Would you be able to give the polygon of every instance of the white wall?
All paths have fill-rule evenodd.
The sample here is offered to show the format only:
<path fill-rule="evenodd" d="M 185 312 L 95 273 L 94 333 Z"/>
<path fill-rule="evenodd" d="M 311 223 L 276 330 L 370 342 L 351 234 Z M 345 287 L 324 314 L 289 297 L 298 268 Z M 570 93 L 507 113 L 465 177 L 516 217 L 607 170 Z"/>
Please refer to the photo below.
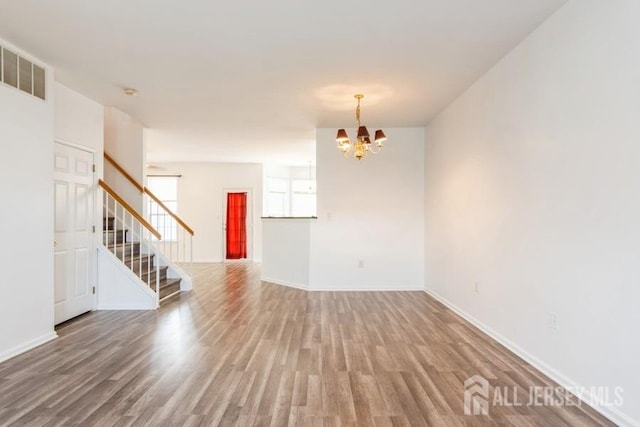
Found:
<path fill-rule="evenodd" d="M 318 193 L 318 220 L 312 224 L 310 282 L 310 289 L 365 290 L 422 289 L 424 285 L 424 192 L 423 184 L 424 164 L 424 128 L 385 128 L 388 139 L 382 152 L 359 161 L 352 158 L 346 158 L 338 151 L 335 141 L 335 129 L 317 129 L 316 145 L 317 155 L 316 161 Z M 349 135 L 356 135 L 355 129 L 349 129 Z M 363 267 L 359 268 L 359 261 L 363 261 Z"/>
<path fill-rule="evenodd" d="M 106 107 L 104 119 L 104 150 L 113 158 L 140 184 L 144 184 L 146 161 L 146 148 L 143 124 L 131 116 L 113 107 Z M 139 213 L 143 213 L 143 195 L 106 161 L 104 171 L 105 180 L 113 189 L 136 209 Z"/>
<path fill-rule="evenodd" d="M 640 31 L 640 1 L 573 0 L 569 2 L 434 120 L 427 129 L 426 168 L 426 287 L 493 332 L 564 385 L 624 387 L 625 405 L 621 408 L 600 408 L 619 422 L 640 422 L 640 347 L 636 329 L 640 322 Z M 549 327 L 552 314 L 557 314 L 558 330 Z"/>
<path fill-rule="evenodd" d="M 251 218 L 252 228 L 246 230 L 253 235 L 249 245 L 250 256 L 258 263 L 261 259 L 262 234 L 261 227 L 262 199 L 262 180 L 263 176 L 262 165 L 256 164 L 222 163 L 154 163 L 159 169 L 154 169 L 153 173 L 166 170 L 183 175 L 178 180 L 178 214 L 195 232 L 193 244 L 193 256 L 195 262 L 220 262 L 224 259 L 223 246 L 225 212 L 223 204 L 224 190 L 250 190 L 252 199 Z"/>
<path fill-rule="evenodd" d="M 263 242 L 261 273 L 262 280 L 283 285 L 304 289 L 308 289 L 309 285 L 310 259 L 310 243 L 311 227 L 315 219 L 295 218 L 266 218 L 262 220 Z"/>
<path fill-rule="evenodd" d="M 55 81 L 55 140 L 82 146 L 96 151 L 96 165 L 99 170 L 102 164 L 102 155 L 104 147 L 104 107 L 100 104 L 69 88 Z"/>
<path fill-rule="evenodd" d="M 96 166 L 96 180 L 103 176 L 104 128 L 104 106 L 55 81 L 54 87 L 55 93 L 54 129 L 55 128 L 55 141 L 82 147 L 95 153 L 94 158 Z M 101 223 L 101 210 L 97 209 L 96 225 Z M 100 198 L 96 198 L 99 208 L 102 202 Z"/>
<path fill-rule="evenodd" d="M 4 152 L 0 159 L 0 191 L 3 209 L 0 232 L 5 244 L 0 246 L 0 269 L 2 276 L 0 287 L 3 296 L 0 300 L 0 362 L 10 357 L 55 337 L 53 314 L 53 165 L 54 109 L 53 71 L 46 67 L 47 100 L 43 101 L 0 83 L 0 141 Z M 0 41 L 3 46 L 7 47 L 40 65 L 44 64 L 4 42 Z"/>
<path fill-rule="evenodd" d="M 98 271 L 99 279 L 103 286 L 98 287 L 97 298 L 97 309 L 102 310 L 152 310 L 156 308 L 156 295 L 135 273 L 128 269 L 122 267 L 122 262 L 103 246 L 100 246 L 97 251 L 97 258 L 99 267 Z"/>

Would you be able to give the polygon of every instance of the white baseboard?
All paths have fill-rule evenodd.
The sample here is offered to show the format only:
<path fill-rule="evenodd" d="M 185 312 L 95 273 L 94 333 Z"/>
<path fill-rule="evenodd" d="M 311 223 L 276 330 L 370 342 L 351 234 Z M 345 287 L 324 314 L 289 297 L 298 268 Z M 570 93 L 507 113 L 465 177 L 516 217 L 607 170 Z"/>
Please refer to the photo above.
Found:
<path fill-rule="evenodd" d="M 377 291 L 384 292 L 389 292 L 393 291 L 400 292 L 406 291 L 421 292 L 425 290 L 421 287 L 389 288 L 360 288 L 338 287 L 331 287 L 311 288 L 307 285 L 266 277 L 261 277 L 261 281 L 294 288 L 312 292 L 373 292 Z"/>
<path fill-rule="evenodd" d="M 4 352 L 0 353 L 0 362 L 3 362 L 9 359 L 19 355 L 43 344 L 57 338 L 58 337 L 57 332 L 53 331 L 37 338 L 15 347 Z"/>
<path fill-rule="evenodd" d="M 152 304 L 129 305 L 125 304 L 119 305 L 99 304 L 96 308 L 96 310 L 101 311 L 118 311 L 122 310 L 145 311 L 154 310 L 156 307 Z"/>
<path fill-rule="evenodd" d="M 229 263 L 236 262 L 240 263 L 244 262 L 261 263 L 263 259 L 255 258 L 253 259 L 244 259 L 236 260 L 214 259 L 195 259 L 194 258 L 193 263 Z"/>
<path fill-rule="evenodd" d="M 379 287 L 375 288 L 333 287 L 315 287 L 309 290 L 313 292 L 319 291 L 324 292 L 422 292 L 425 290 L 421 287 Z"/>
<path fill-rule="evenodd" d="M 555 382 L 568 390 L 585 390 L 585 392 L 576 396 L 602 415 L 618 425 L 623 426 L 640 426 L 640 422 L 621 412 L 618 408 L 610 406 L 595 405 L 590 402 L 597 402 L 597 399 L 586 392 L 589 388 L 583 387 L 577 383 L 536 357 L 496 331 L 432 290 L 423 289 L 425 293 L 442 303 L 442 304 L 495 340 L 512 352 L 521 358 Z"/>
<path fill-rule="evenodd" d="M 276 279 L 265 277 L 261 277 L 261 281 L 289 287 L 303 290 L 308 291 L 308 285 L 299 284 L 297 283 L 284 281 Z"/>

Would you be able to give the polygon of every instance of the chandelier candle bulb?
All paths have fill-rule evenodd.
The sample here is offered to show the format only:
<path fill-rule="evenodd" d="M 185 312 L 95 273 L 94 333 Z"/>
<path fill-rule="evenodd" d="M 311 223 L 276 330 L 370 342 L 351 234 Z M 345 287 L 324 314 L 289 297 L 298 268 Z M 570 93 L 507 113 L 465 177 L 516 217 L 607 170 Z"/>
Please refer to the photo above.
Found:
<path fill-rule="evenodd" d="M 387 139 L 383 131 L 379 129 L 375 131 L 374 143 L 376 147 L 372 146 L 369 132 L 366 126 L 361 125 L 360 115 L 361 109 L 360 104 L 364 94 L 357 94 L 353 96 L 357 99 L 356 118 L 358 128 L 356 140 L 352 143 L 345 129 L 340 129 L 337 131 L 336 140 L 338 148 L 345 156 L 349 155 L 353 149 L 355 158 L 359 160 L 365 157 L 368 153 L 377 154 L 383 147 L 383 142 Z"/>

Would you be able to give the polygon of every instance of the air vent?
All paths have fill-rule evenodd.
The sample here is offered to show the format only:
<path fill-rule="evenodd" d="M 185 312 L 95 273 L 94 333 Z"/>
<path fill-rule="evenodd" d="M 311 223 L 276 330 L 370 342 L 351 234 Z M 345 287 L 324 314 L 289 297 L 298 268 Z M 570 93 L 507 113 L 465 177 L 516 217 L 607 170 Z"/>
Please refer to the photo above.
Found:
<path fill-rule="evenodd" d="M 45 69 L 35 64 L 13 52 L 3 47 L 0 47 L 0 80 L 7 85 L 20 90 L 45 101 L 46 87 Z"/>

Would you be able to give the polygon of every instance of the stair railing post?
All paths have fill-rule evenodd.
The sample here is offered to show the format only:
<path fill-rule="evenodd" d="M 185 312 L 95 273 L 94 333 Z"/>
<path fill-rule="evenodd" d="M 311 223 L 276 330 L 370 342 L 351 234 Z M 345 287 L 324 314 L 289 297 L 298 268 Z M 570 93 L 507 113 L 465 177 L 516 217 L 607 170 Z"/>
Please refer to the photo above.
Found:
<path fill-rule="evenodd" d="M 156 307 L 159 307 L 160 295 L 159 289 L 160 277 L 160 266 L 159 261 L 158 263 L 156 259 L 155 265 L 156 273 L 155 279 L 156 285 L 155 283 L 156 293 Z M 157 254 L 157 250 L 154 246 L 153 248 L 154 254 L 158 255 Z M 151 252 L 150 249 L 149 252 Z"/>
<path fill-rule="evenodd" d="M 169 259 L 172 260 L 173 260 L 173 242 L 170 240 L 172 239 L 167 239 L 167 243 L 169 244 Z M 165 231 L 164 235 L 167 236 L 166 228 L 166 224 L 168 216 L 165 212 L 164 218 L 165 218 L 164 224 L 165 226 Z"/>
<path fill-rule="evenodd" d="M 113 223 L 111 227 L 111 233 L 115 229 L 117 221 L 117 217 L 118 205 L 116 200 L 114 198 L 114 216 Z M 114 241 L 111 241 L 111 244 L 113 248 L 114 254 L 116 250 L 116 246 Z M 108 238 L 110 238 L 111 234 L 110 232 Z"/>
<path fill-rule="evenodd" d="M 126 227 L 126 215 L 127 211 L 126 211 L 123 206 L 122 210 L 121 227 L 122 232 L 124 232 L 124 228 Z M 117 243 L 118 239 L 118 233 L 117 228 L 114 223 L 114 243 L 118 244 Z M 122 254 L 123 262 L 126 258 L 126 247 L 124 244 L 122 247 Z M 117 217 L 116 220 L 117 222 Z"/>
<path fill-rule="evenodd" d="M 139 246 L 137 257 L 138 257 L 138 261 L 139 277 L 142 277 L 143 261 L 141 249 Z M 138 226 L 140 231 L 141 232 L 137 233 L 140 237 L 139 239 L 141 243 L 142 241 L 142 237 L 143 233 L 142 226 Z"/>
<path fill-rule="evenodd" d="M 106 241 L 108 233 L 105 233 L 105 230 L 108 229 L 108 219 L 109 215 L 108 210 L 108 198 L 106 192 L 102 191 L 103 203 L 103 218 L 106 218 L 106 225 L 103 219 L 102 232 L 102 241 L 104 246 L 108 247 L 107 245 L 107 241 Z"/>
<path fill-rule="evenodd" d="M 186 254 L 186 237 L 187 233 L 185 229 L 183 227 L 182 230 L 182 236 L 183 254 L 183 262 L 186 262 L 187 259 Z"/>
<path fill-rule="evenodd" d="M 130 265 L 130 271 L 134 271 L 135 267 L 133 262 L 134 252 L 133 246 L 133 241 L 129 235 L 130 249 L 130 259 L 129 257 Z M 134 218 L 135 217 L 131 216 L 130 227 L 130 233 L 134 233 Z M 127 239 L 127 233 L 124 233 L 123 239 L 126 243 Z"/>

